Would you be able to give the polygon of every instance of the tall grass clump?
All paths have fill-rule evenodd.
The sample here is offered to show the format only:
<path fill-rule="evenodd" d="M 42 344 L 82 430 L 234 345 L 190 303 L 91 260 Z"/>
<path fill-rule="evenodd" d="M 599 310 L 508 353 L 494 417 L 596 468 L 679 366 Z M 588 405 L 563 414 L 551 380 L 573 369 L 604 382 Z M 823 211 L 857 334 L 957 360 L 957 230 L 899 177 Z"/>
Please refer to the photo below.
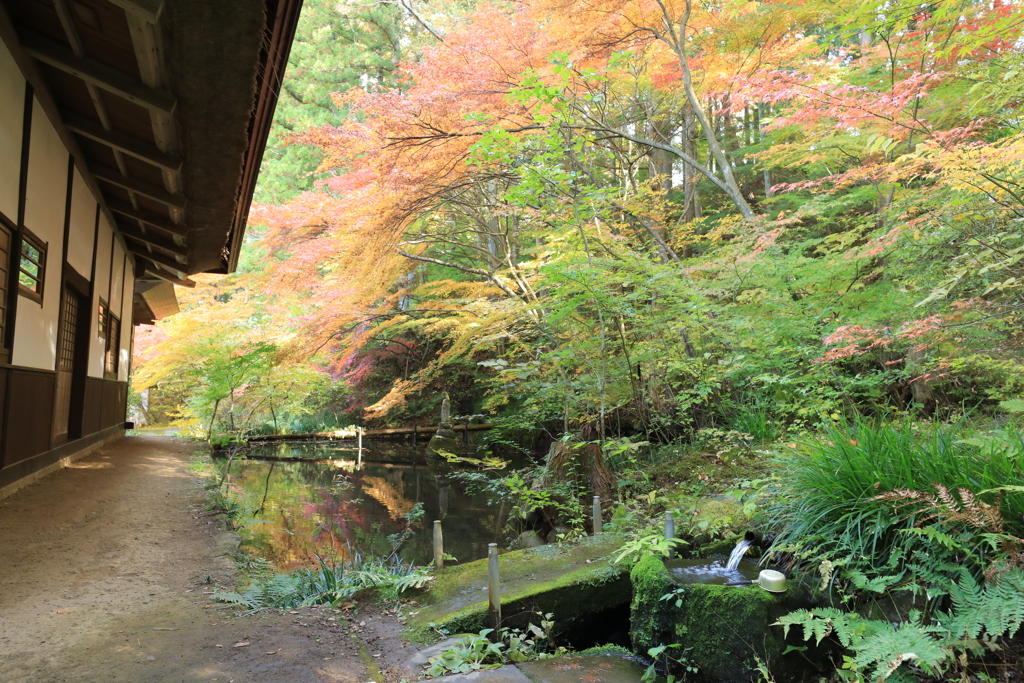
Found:
<path fill-rule="evenodd" d="M 969 433 L 964 424 L 926 426 L 907 423 L 881 426 L 858 424 L 847 430 L 833 427 L 817 438 L 805 440 L 777 459 L 778 481 L 769 513 L 778 532 L 772 552 L 791 552 L 803 560 L 820 562 L 824 578 L 843 577 L 854 587 L 880 593 L 890 588 L 922 588 L 934 596 L 965 566 L 977 576 L 990 570 L 992 558 L 1002 542 L 1024 536 L 1024 472 L 1021 450 L 1008 446 L 1012 441 L 981 438 Z"/>
<path fill-rule="evenodd" d="M 316 567 L 301 567 L 287 574 L 253 576 L 248 587 L 242 592 L 218 592 L 215 596 L 217 600 L 244 606 L 250 613 L 268 609 L 280 609 L 316 605 L 336 605 L 347 600 L 360 590 L 371 588 L 378 590 L 387 599 L 394 599 L 406 589 L 423 587 L 431 578 L 424 567 L 414 567 L 412 563 L 404 565 L 396 558 L 389 560 L 377 557 L 363 558 L 357 553 L 353 560 L 346 562 L 330 561 L 318 555 Z"/>

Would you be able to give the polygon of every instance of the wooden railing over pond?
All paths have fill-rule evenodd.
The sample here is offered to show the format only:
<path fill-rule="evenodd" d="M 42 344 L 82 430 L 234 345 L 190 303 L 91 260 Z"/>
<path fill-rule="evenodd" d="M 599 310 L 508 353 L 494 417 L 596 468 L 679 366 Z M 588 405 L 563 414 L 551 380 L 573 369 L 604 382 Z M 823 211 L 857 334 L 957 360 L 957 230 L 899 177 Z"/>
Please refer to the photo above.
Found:
<path fill-rule="evenodd" d="M 337 441 L 358 439 L 358 433 L 349 431 L 253 436 L 247 440 L 251 444 L 285 441 Z M 394 438 L 414 435 L 428 439 L 441 427 L 434 425 L 432 426 L 420 426 L 363 431 L 362 435 L 364 439 Z M 458 433 L 469 431 L 484 431 L 493 428 L 493 424 L 484 423 L 480 424 L 452 424 L 452 430 Z"/>

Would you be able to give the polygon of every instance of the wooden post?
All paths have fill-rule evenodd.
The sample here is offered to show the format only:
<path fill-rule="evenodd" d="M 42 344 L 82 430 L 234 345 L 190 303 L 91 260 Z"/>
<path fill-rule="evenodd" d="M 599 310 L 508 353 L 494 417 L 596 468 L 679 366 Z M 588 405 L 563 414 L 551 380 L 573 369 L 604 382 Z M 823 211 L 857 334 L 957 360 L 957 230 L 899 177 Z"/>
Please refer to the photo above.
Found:
<path fill-rule="evenodd" d="M 443 538 L 442 531 L 441 520 L 435 520 L 433 527 L 433 539 L 434 561 L 434 566 L 435 570 L 440 570 L 444 568 Z"/>
<path fill-rule="evenodd" d="M 358 442 L 357 467 L 361 467 L 362 463 L 363 441 L 363 431 L 361 427 L 357 428 L 358 438 Z"/>
<path fill-rule="evenodd" d="M 593 496 L 592 521 L 594 535 L 598 534 L 602 532 L 602 516 L 601 511 L 600 496 Z"/>
<path fill-rule="evenodd" d="M 671 540 L 675 538 L 674 519 L 674 514 L 670 511 L 666 512 L 664 532 L 666 540 Z M 674 556 L 674 548 L 670 547 L 668 557 L 670 558 Z"/>
<path fill-rule="evenodd" d="M 418 437 L 418 433 L 417 426 L 415 425 L 413 426 L 412 439 L 412 446 L 417 446 Z"/>
<path fill-rule="evenodd" d="M 497 543 L 488 543 L 488 580 L 490 615 L 491 625 L 494 630 L 491 638 L 497 642 L 498 636 L 498 632 L 501 621 L 501 607 L 499 573 L 498 552 Z"/>

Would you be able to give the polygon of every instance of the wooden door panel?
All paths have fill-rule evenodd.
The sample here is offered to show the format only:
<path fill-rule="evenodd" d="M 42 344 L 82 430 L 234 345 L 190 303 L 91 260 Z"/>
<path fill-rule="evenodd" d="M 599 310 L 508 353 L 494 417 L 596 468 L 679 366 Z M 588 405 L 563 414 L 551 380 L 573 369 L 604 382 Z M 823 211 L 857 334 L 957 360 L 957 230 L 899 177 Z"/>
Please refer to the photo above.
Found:
<path fill-rule="evenodd" d="M 66 442 L 68 435 L 72 387 L 75 363 L 75 343 L 78 336 L 78 325 L 80 314 L 81 298 L 67 286 L 63 292 L 57 359 L 56 384 L 54 406 L 53 431 L 53 446 Z"/>

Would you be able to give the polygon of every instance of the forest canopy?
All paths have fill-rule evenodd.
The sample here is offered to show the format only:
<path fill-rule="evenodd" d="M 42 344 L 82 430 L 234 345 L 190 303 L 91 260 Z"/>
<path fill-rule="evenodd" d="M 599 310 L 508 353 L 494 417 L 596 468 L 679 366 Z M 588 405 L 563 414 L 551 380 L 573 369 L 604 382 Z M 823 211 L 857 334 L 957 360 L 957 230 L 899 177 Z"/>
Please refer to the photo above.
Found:
<path fill-rule="evenodd" d="M 348 424 L 434 424 L 441 396 L 447 391 L 463 413 L 480 413 L 585 439 L 634 434 L 668 442 L 763 413 L 778 430 L 797 431 L 880 414 L 947 415 L 1014 402 L 1024 389 L 1020 358 L 1024 273 L 1024 172 L 1022 16 L 1017 2 L 907 2 L 616 0 L 426 3 L 306 1 L 237 274 L 199 277 L 195 290 L 178 290 L 183 312 L 137 334 L 133 388 L 198 432 L 311 430 Z"/>

